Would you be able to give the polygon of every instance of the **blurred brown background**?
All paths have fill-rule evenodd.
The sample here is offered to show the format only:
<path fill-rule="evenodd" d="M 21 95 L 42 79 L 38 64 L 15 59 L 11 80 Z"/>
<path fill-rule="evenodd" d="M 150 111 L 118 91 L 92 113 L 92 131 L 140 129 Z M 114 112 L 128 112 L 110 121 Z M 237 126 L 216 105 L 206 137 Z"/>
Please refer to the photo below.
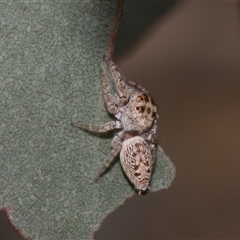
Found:
<path fill-rule="evenodd" d="M 160 112 L 159 131 L 160 144 L 175 164 L 177 171 L 177 176 L 171 187 L 167 190 L 141 197 L 136 196 L 108 217 L 96 235 L 97 239 L 224 239 L 240 239 L 240 34 L 238 22 L 238 11 L 236 2 L 180 2 L 173 5 L 159 18 L 152 23 L 138 42 L 132 42 L 125 54 L 117 54 L 116 59 L 120 67 L 128 78 L 141 84 L 148 89 L 157 100 Z"/>
<path fill-rule="evenodd" d="M 103 223 L 101 228 L 95 235 L 95 239 L 240 239 L 240 89 L 240 29 L 238 23 L 238 11 L 236 2 L 192 2 L 126 1 L 124 14 L 116 44 L 116 61 L 122 70 L 128 78 L 139 83 L 148 89 L 158 103 L 160 113 L 159 130 L 160 144 L 177 168 L 177 176 L 169 190 L 162 191 L 142 197 L 136 196 L 108 217 Z M 2 231 L 2 239 L 17 239 L 18 235 L 10 232 L 8 236 Z"/>

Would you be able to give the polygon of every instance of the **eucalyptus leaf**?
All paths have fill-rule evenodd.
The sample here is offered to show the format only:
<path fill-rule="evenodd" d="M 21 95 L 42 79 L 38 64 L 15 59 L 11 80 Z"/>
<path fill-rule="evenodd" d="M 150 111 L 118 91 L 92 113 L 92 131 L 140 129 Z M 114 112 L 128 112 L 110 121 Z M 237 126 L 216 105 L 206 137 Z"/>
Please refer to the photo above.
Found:
<path fill-rule="evenodd" d="M 106 110 L 101 90 L 100 71 L 104 56 L 111 50 L 111 43 L 114 36 L 113 24 L 117 21 L 116 15 L 120 12 L 121 1 L 92 0 L 66 1 L 40 0 L 42 1 L 27 0 L 29 1 L 0 1 L 0 8 L 0 124 L 0 207 L 6 209 L 12 224 L 27 239 L 90 239 L 108 214 L 124 203 L 125 200 L 135 194 L 133 187 L 127 180 L 118 161 L 96 184 L 94 178 L 111 150 L 111 142 L 112 134 L 99 136 L 70 127 L 71 120 L 94 124 L 103 123 L 109 121 L 110 117 Z M 152 191 L 163 189 L 169 186 L 175 175 L 175 170 L 172 164 L 159 147 L 157 161 L 151 184 Z"/>

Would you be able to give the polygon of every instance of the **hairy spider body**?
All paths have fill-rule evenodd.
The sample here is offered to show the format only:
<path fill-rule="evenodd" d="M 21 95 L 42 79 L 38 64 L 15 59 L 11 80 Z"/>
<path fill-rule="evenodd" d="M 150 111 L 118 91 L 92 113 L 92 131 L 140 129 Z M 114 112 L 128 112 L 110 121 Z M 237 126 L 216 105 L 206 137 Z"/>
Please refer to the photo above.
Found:
<path fill-rule="evenodd" d="M 120 153 L 120 159 L 121 165 L 125 173 L 136 189 L 139 195 L 145 192 L 149 189 L 149 184 L 156 156 L 155 154 L 157 143 L 157 123 L 158 117 L 156 104 L 145 89 L 137 84 L 130 81 L 128 82 L 123 79 L 115 64 L 109 59 L 105 59 L 112 75 L 101 73 L 103 94 L 108 112 L 114 115 L 117 120 L 109 122 L 103 125 L 96 126 L 84 124 L 72 124 L 72 126 L 93 132 L 107 132 L 115 129 L 119 129 L 112 141 L 112 150 L 105 162 L 104 165 L 96 177 L 97 181 L 105 171 L 111 164 L 116 156 Z M 115 89 L 115 93 L 111 95 L 107 80 L 114 82 Z"/>

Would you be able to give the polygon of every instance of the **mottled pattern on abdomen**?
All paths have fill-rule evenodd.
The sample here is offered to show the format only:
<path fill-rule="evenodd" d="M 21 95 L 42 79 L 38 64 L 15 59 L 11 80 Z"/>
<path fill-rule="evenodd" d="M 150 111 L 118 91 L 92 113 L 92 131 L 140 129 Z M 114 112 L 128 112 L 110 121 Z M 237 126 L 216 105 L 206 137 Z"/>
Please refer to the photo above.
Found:
<path fill-rule="evenodd" d="M 150 148 L 146 141 L 141 137 L 137 136 L 130 138 L 123 141 L 122 149 L 120 153 L 120 159 L 122 167 L 127 176 L 134 185 L 136 189 L 141 190 L 146 190 L 149 184 L 150 178 L 151 178 L 152 168 L 152 156 Z"/>

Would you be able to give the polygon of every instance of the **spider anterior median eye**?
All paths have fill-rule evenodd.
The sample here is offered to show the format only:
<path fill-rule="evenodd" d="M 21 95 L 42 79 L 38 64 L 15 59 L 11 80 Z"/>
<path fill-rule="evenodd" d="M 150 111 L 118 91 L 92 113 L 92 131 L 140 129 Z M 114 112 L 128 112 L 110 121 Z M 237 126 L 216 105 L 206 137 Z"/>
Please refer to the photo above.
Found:
<path fill-rule="evenodd" d="M 136 107 L 136 110 L 139 110 L 140 108 L 141 107 Z"/>

